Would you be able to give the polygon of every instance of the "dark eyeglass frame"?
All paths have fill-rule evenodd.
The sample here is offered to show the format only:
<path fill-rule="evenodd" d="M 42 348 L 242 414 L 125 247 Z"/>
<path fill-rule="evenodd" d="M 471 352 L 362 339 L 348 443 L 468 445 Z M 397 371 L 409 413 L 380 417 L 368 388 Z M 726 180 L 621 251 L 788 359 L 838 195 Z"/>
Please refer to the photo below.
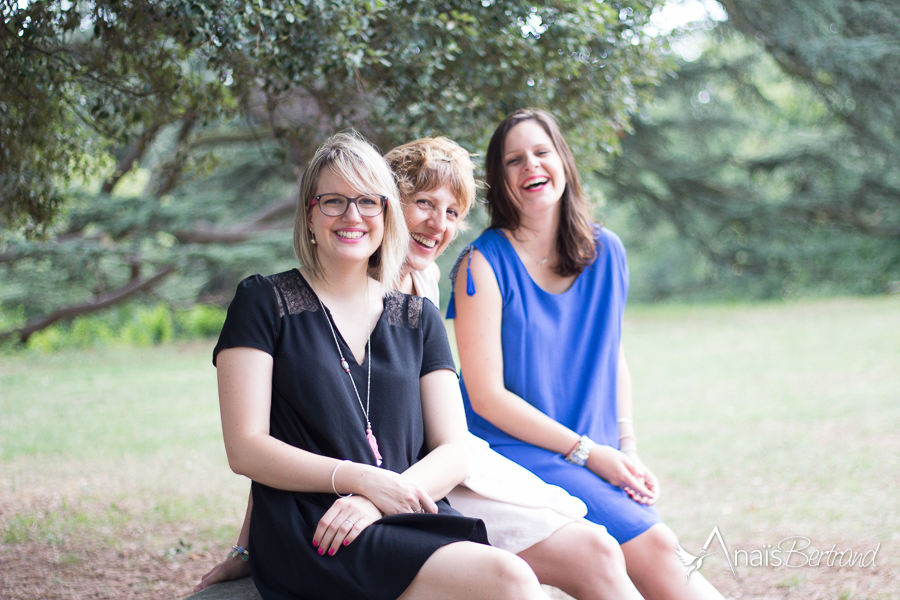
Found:
<path fill-rule="evenodd" d="M 363 194 L 353 198 L 337 193 L 326 193 L 315 196 L 310 202 L 310 207 L 314 204 L 318 204 L 319 208 L 323 215 L 330 217 L 341 217 L 348 211 L 351 204 L 355 205 L 358 213 L 361 217 L 371 218 L 376 217 L 382 214 L 388 202 L 388 197 L 378 194 Z M 332 214 L 326 213 L 320 201 L 324 196 L 338 196 L 346 200 L 346 205 L 344 210 L 339 214 Z M 365 197 L 375 198 L 379 198 L 381 202 L 380 210 L 376 213 L 372 214 L 364 214 L 360 208 L 358 200 Z"/>

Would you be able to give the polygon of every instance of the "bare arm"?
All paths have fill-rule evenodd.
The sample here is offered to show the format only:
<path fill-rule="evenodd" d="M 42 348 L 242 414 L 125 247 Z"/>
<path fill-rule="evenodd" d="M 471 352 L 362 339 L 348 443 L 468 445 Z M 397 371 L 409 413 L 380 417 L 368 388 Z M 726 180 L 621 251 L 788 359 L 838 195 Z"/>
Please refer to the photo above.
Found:
<path fill-rule="evenodd" d="M 643 504 L 653 504 L 658 500 L 660 492 L 659 484 L 655 475 L 643 464 L 638 455 L 636 434 L 633 419 L 633 411 L 632 404 L 633 394 L 632 379 L 622 346 L 620 343 L 618 367 L 617 408 L 618 413 L 619 441 L 620 450 L 628 456 L 638 469 L 634 472 L 642 478 L 646 488 L 651 494 L 636 493 L 633 489 L 626 487 L 626 490 L 633 499 Z"/>
<path fill-rule="evenodd" d="M 455 329 L 460 361 L 470 401 L 475 412 L 509 434 L 524 441 L 564 455 L 578 442 L 579 434 L 557 422 L 506 389 L 503 380 L 503 361 L 501 339 L 502 299 L 492 268 L 480 253 L 474 250 L 470 266 L 477 293 L 472 296 L 467 296 L 465 277 L 458 277 L 455 283 L 455 304 L 456 310 Z"/>
<path fill-rule="evenodd" d="M 269 435 L 273 360 L 271 355 L 259 350 L 243 347 L 222 350 L 217 357 L 217 373 L 223 433 L 228 461 L 233 471 L 271 487 L 290 491 L 311 492 L 331 492 L 331 474 L 340 461 L 308 452 L 289 445 Z"/>
<path fill-rule="evenodd" d="M 268 486 L 289 491 L 333 493 L 335 489 L 342 495 L 352 493 L 366 498 L 377 507 L 376 516 L 416 511 L 421 506 L 433 512 L 436 508 L 427 493 L 411 480 L 399 474 L 369 465 L 342 461 L 308 452 L 287 444 L 269 435 L 273 359 L 269 354 L 252 348 L 239 347 L 222 350 L 217 357 L 220 404 L 225 445 L 230 467 L 236 472 Z"/>
<path fill-rule="evenodd" d="M 423 411 L 426 417 L 426 435 L 435 451 L 421 462 L 426 464 L 407 476 L 360 463 L 346 462 L 308 452 L 281 442 L 269 435 L 269 422 L 273 360 L 269 354 L 255 349 L 241 347 L 222 350 L 217 357 L 219 391 L 223 430 L 229 463 L 233 470 L 263 484 L 280 489 L 305 492 L 335 492 L 357 496 L 338 499 L 322 518 L 311 541 L 323 552 L 335 553 L 341 545 L 347 545 L 366 527 L 383 515 L 420 511 L 437 512 L 430 490 L 442 495 L 465 477 L 465 454 L 457 449 L 453 442 L 455 434 L 445 432 L 446 428 L 432 423 L 446 419 L 449 424 L 459 423 L 447 394 L 435 394 L 431 388 L 445 387 L 438 372 L 422 378 L 420 385 L 426 387 L 423 396 Z M 443 377 L 455 377 L 448 370 Z M 429 465 L 434 466 L 434 473 L 428 470 Z"/>
<path fill-rule="evenodd" d="M 505 388 L 503 377 L 503 363 L 501 333 L 502 300 L 497 282 L 490 265 L 480 253 L 474 250 L 470 266 L 477 293 L 472 296 L 467 296 L 465 278 L 459 276 L 455 283 L 456 322 L 455 328 L 461 365 L 473 410 L 481 416 L 508 434 L 529 443 L 563 455 L 567 454 L 579 440 L 580 434 L 557 422 Z M 586 466 L 593 472 L 614 485 L 631 488 L 648 497 L 652 493 L 645 486 L 628 457 L 617 449 L 609 446 L 596 445 L 590 453 Z"/>
<path fill-rule="evenodd" d="M 215 583 L 237 579 L 248 576 L 250 572 L 249 561 L 245 561 L 241 555 L 230 555 L 204 575 L 194 589 L 195 593 Z M 250 518 L 252 510 L 252 493 L 250 494 L 244 521 L 242 525 L 236 545 L 246 549 L 249 544 L 249 534 Z"/>
<path fill-rule="evenodd" d="M 429 451 L 428 455 L 405 471 L 404 475 L 416 482 L 426 490 L 433 499 L 441 499 L 454 487 L 465 479 L 468 473 L 467 429 L 459 386 L 455 372 L 443 369 L 428 374 L 420 378 L 420 388 L 426 445 Z"/>

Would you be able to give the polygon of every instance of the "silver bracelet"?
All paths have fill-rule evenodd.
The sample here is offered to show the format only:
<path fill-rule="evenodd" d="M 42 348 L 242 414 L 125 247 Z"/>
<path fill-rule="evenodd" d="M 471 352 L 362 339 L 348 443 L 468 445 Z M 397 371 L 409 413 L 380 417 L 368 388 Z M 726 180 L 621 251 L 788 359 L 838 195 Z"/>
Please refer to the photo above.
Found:
<path fill-rule="evenodd" d="M 577 444 L 565 457 L 565 460 L 577 466 L 585 466 L 594 443 L 587 435 L 582 435 Z"/>
<path fill-rule="evenodd" d="M 334 492 L 338 497 L 343 498 L 349 497 L 353 495 L 352 493 L 346 495 L 342 495 L 336 490 L 335 479 L 335 475 L 339 467 L 345 462 L 353 462 L 349 460 L 343 460 L 336 465 L 332 473 L 331 479 L 332 487 Z"/>

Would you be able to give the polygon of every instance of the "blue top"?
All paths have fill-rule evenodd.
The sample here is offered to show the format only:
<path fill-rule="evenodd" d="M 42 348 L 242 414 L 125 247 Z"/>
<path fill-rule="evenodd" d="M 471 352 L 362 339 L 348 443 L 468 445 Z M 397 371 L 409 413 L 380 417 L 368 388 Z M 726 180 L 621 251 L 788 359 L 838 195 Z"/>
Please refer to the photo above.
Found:
<path fill-rule="evenodd" d="M 505 387 L 545 414 L 580 434 L 585 434 L 598 443 L 618 448 L 617 384 L 618 358 L 629 277 L 625 250 L 619 238 L 608 229 L 596 227 L 598 257 L 575 280 L 570 289 L 558 294 L 548 293 L 534 282 L 508 239 L 498 229 L 488 229 L 459 256 L 470 261 L 472 248 L 477 249 L 489 263 L 497 280 L 502 300 L 501 336 Z M 586 469 L 567 463 L 561 455 L 533 446 L 502 431 L 474 412 L 465 389 L 465 373 L 461 382 L 469 430 L 488 441 L 496 451 L 521 464 L 547 481 L 560 486 L 584 500 L 589 508 L 588 519 L 603 524 L 622 544 L 660 520 L 655 511 L 633 501 L 620 488 L 610 485 Z M 451 294 L 447 317 L 455 317 L 454 298 Z M 468 273 L 468 295 L 477 293 Z M 455 267 L 450 278 L 455 280 Z"/>

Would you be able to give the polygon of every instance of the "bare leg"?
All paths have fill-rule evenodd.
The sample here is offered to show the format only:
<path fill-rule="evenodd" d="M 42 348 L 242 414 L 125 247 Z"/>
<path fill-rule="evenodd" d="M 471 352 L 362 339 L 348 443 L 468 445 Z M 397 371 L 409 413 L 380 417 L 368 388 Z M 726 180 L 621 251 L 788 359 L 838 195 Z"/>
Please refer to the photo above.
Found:
<path fill-rule="evenodd" d="M 398 600 L 548 600 L 534 574 L 525 562 L 513 554 L 493 547 L 471 542 L 457 542 L 438 549 L 425 563 L 411 584 Z"/>
<path fill-rule="evenodd" d="M 585 523 L 572 523 L 561 528 L 548 538 L 517 554 L 531 566 L 541 583 L 551 585 L 580 600 L 604 600 L 609 599 L 640 600 L 641 596 L 627 575 L 624 555 L 618 543 L 601 526 Z"/>
<path fill-rule="evenodd" d="M 722 600 L 722 595 L 704 578 L 697 572 L 693 573 L 689 580 L 685 581 L 685 568 L 675 553 L 677 539 L 672 530 L 662 523 L 658 523 L 643 533 L 622 545 L 629 575 L 642 595 L 649 600 L 714 600 Z"/>

